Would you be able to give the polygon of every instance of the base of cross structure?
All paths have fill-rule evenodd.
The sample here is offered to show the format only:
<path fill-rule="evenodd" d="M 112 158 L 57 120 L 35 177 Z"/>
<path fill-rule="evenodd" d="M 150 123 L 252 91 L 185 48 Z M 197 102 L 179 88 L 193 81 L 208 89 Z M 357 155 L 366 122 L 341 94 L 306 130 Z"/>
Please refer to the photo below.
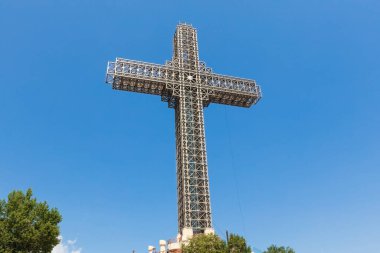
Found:
<path fill-rule="evenodd" d="M 193 229 L 191 228 L 183 228 L 181 233 L 179 233 L 175 239 L 167 240 L 169 241 L 161 240 L 159 242 L 159 251 L 156 251 L 156 249 L 153 245 L 148 247 L 148 252 L 151 253 L 159 252 L 160 253 L 168 253 L 166 252 L 173 253 L 181 253 L 182 244 L 183 245 L 187 245 L 192 237 L 194 236 Z M 215 234 L 215 232 L 213 228 L 207 228 L 204 230 L 204 234 Z"/>

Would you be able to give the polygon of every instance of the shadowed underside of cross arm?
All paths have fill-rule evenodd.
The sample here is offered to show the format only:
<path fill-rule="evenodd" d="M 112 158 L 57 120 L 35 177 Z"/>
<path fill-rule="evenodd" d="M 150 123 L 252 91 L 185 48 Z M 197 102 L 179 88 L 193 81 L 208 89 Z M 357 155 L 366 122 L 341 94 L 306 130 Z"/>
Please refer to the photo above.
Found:
<path fill-rule="evenodd" d="M 207 100 L 204 103 L 206 107 L 209 103 L 215 103 L 247 107 L 257 103 L 261 97 L 261 92 L 259 87 L 254 80 L 245 79 L 222 75 L 200 70 L 195 72 L 190 71 L 168 65 L 162 65 L 149 63 L 138 61 L 117 58 L 115 62 L 108 62 L 106 82 L 112 85 L 113 89 L 137 92 L 163 96 L 169 87 L 183 85 L 196 86 L 207 89 L 209 95 Z M 190 76 L 194 83 L 183 81 L 187 80 Z"/>

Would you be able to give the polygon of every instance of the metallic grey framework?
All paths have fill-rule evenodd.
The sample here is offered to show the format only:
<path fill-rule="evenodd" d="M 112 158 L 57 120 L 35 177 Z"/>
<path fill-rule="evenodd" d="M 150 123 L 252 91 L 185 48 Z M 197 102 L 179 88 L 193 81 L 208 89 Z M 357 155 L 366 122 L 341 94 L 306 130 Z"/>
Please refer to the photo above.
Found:
<path fill-rule="evenodd" d="M 256 104 L 261 97 L 260 88 L 254 80 L 245 79 L 216 74 L 201 61 L 199 61 L 197 36 L 197 30 L 188 24 L 179 24 L 174 35 L 174 50 L 172 60 L 167 61 L 165 65 L 160 65 L 118 58 L 113 62 L 108 63 L 106 82 L 112 85 L 113 89 L 160 95 L 162 101 L 167 102 L 169 107 L 175 109 L 176 143 L 177 175 L 178 217 L 178 229 L 181 234 L 183 228 L 192 228 L 195 234 L 204 232 L 206 228 L 212 228 L 208 173 L 207 164 L 203 109 L 211 103 L 215 103 L 246 107 Z"/>

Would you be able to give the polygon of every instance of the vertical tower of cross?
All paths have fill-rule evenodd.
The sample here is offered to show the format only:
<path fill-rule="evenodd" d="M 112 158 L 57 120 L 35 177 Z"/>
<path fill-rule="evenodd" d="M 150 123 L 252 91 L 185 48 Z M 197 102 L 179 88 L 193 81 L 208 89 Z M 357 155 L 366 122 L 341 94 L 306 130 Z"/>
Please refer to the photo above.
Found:
<path fill-rule="evenodd" d="M 177 172 L 178 220 L 178 231 L 183 235 L 213 232 L 212 225 L 208 173 L 205 138 L 204 119 L 203 109 L 211 103 L 216 103 L 244 107 L 248 107 L 258 102 L 261 97 L 260 88 L 254 80 L 244 79 L 212 73 L 211 69 L 207 67 L 204 62 L 199 61 L 197 35 L 196 29 L 186 24 L 179 24 L 174 35 L 174 49 L 172 60 L 163 65 L 154 64 L 143 62 L 118 58 L 113 62 L 108 63 L 106 82 L 112 85 L 113 89 L 144 93 L 161 96 L 161 100 L 168 103 L 169 107 L 175 109 L 176 150 Z"/>
<path fill-rule="evenodd" d="M 197 34 L 195 28 L 185 25 L 178 27 L 174 36 L 174 54 L 173 61 L 177 63 L 182 72 L 180 76 L 181 85 L 179 87 L 179 94 L 175 108 L 177 160 L 178 221 L 180 233 L 184 229 L 192 229 L 194 233 L 203 233 L 205 229 L 212 229 L 209 185 L 206 152 L 204 123 L 203 106 L 203 97 L 207 94 L 207 90 L 202 90 L 199 72 L 199 64 Z"/>

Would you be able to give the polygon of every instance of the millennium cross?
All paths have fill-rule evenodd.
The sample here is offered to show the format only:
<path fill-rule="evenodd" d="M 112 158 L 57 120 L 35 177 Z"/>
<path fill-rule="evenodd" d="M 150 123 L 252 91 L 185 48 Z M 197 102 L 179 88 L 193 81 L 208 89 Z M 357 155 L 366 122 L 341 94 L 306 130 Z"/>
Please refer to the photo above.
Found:
<path fill-rule="evenodd" d="M 179 24 L 174 35 L 174 47 L 172 60 L 160 65 L 137 61 L 118 58 L 113 62 L 108 62 L 106 82 L 112 85 L 112 89 L 144 93 L 161 96 L 161 100 L 168 103 L 169 108 L 175 108 L 176 153 L 177 169 L 178 225 L 178 233 L 182 234 L 187 233 L 195 234 L 213 231 L 212 226 L 205 136 L 203 108 L 213 103 L 247 107 L 257 103 L 261 97 L 260 88 L 255 81 L 251 80 L 216 74 L 199 59 L 198 51 L 197 32 L 190 24 Z"/>

